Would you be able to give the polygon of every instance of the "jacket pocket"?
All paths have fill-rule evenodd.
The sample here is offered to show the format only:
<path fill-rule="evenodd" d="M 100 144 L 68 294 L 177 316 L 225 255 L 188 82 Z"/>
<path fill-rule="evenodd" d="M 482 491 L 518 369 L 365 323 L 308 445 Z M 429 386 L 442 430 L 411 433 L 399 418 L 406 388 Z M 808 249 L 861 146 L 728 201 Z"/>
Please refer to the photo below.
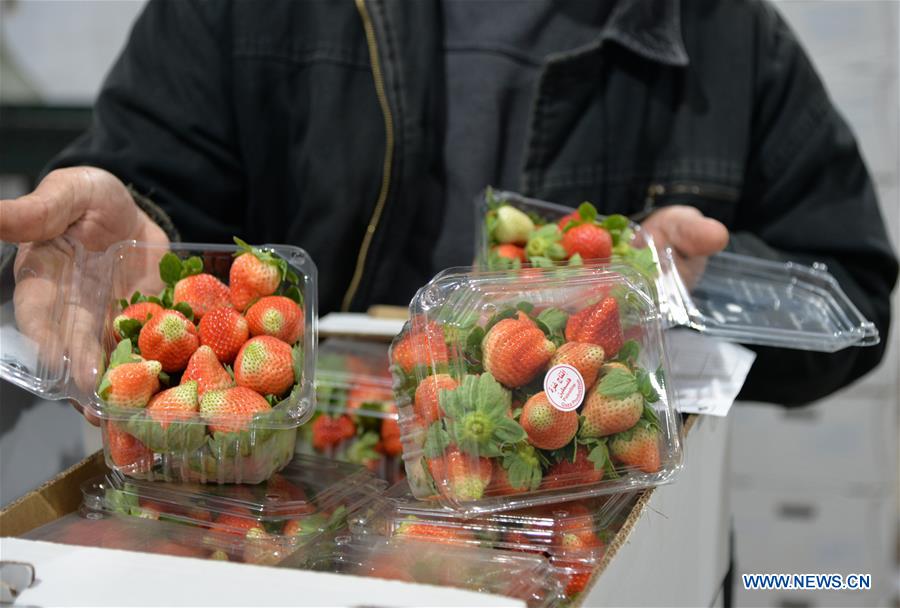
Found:
<path fill-rule="evenodd" d="M 728 186 L 709 182 L 689 181 L 674 181 L 666 182 L 660 181 L 651 183 L 647 189 L 643 213 L 648 214 L 657 208 L 673 205 L 687 205 L 697 208 L 705 215 L 718 220 L 727 226 L 733 222 L 735 217 L 737 204 L 740 198 L 741 190 L 735 186 Z"/>

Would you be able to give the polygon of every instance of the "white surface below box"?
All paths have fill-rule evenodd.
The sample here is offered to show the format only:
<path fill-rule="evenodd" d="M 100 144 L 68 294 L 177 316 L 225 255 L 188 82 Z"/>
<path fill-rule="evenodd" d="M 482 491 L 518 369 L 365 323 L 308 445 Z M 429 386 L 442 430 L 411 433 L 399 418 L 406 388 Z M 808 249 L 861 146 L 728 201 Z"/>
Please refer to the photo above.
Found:
<path fill-rule="evenodd" d="M 448 606 L 525 607 L 524 603 L 513 599 L 450 588 L 414 584 L 369 578 L 277 568 L 270 568 L 223 562 L 66 545 L 4 537 L 0 542 L 0 552 L 5 560 L 30 562 L 35 568 L 36 581 L 32 587 L 21 592 L 15 605 L 30 606 L 74 605 L 87 606 L 331 606 Z"/>

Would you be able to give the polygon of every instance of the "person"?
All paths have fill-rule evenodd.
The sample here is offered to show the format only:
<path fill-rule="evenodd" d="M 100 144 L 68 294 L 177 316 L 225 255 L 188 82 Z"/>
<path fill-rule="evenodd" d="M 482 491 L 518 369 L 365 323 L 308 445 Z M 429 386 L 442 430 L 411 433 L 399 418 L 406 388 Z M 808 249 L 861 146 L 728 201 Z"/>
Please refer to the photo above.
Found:
<path fill-rule="evenodd" d="M 886 337 L 897 267 L 869 175 L 852 136 L 795 37 L 773 7 L 765 1 L 641 0 L 551 2 L 442 0 L 325 2 L 272 0 L 264 6 L 240 0 L 150 0 L 99 94 L 90 131 L 55 158 L 32 194 L 0 202 L 0 239 L 24 243 L 18 256 L 58 265 L 69 255 L 34 244 L 65 234 L 95 252 L 121 240 L 227 242 L 236 234 L 252 242 L 285 242 L 304 246 L 319 266 L 321 311 L 362 310 L 373 303 L 403 303 L 441 267 L 468 263 L 473 252 L 472 197 L 487 184 L 568 205 L 592 200 L 602 213 L 621 212 L 639 219 L 660 245 L 673 247 L 683 272 L 722 248 L 777 260 L 824 262 L 857 307 Z M 741 398 L 793 405 L 808 403 L 852 382 L 879 363 L 882 345 L 827 354 L 761 347 Z M 15 294 L 32 333 L 46 332 L 48 304 L 56 286 L 25 284 Z"/>

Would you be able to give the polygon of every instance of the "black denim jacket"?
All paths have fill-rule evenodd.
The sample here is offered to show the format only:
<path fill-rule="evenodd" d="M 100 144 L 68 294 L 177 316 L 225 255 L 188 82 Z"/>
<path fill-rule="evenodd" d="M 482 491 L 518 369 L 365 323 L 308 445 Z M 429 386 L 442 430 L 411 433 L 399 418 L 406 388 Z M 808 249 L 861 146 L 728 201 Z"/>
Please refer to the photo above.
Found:
<path fill-rule="evenodd" d="M 87 163 L 108 169 L 155 203 L 155 218 L 170 219 L 185 241 L 227 241 L 234 233 L 252 242 L 288 242 L 307 248 L 319 266 L 321 311 L 405 302 L 432 275 L 431 256 L 444 206 L 442 145 L 444 104 L 441 12 L 439 0 L 267 0 L 154 0 L 149 3 L 98 97 L 92 129 L 52 163 L 53 167 Z M 732 248 L 772 258 L 825 262 L 859 308 L 887 338 L 891 290 L 898 272 L 869 177 L 849 129 L 832 106 L 814 70 L 791 32 L 770 5 L 758 0 L 622 0 L 594 44 L 552 57 L 540 76 L 521 177 L 521 192 L 565 204 L 594 200 L 602 212 L 638 213 L 675 202 L 689 204 L 724 222 L 733 231 Z M 742 397 L 786 403 L 805 403 L 856 379 L 881 360 L 883 345 L 828 355 L 762 349 Z"/>

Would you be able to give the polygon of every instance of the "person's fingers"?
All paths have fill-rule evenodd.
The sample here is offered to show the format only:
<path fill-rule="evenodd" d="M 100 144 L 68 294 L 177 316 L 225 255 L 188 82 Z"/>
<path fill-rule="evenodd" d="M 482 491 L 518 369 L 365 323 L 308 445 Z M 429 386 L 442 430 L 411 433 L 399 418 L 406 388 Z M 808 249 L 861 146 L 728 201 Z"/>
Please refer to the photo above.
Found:
<path fill-rule="evenodd" d="M 93 181 L 85 175 L 85 168 L 69 168 L 53 171 L 44 178 L 32 193 L 13 199 L 0 200 L 0 240 L 18 243 L 49 240 L 60 235 L 83 215 L 87 202 L 91 199 Z"/>

